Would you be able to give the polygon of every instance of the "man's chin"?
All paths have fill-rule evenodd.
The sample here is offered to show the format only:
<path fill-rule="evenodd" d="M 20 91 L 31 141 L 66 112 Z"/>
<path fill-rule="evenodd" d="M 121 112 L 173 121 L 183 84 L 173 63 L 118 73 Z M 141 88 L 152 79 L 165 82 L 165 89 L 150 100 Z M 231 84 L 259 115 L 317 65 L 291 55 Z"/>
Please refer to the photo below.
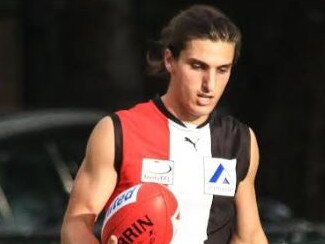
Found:
<path fill-rule="evenodd" d="M 202 120 L 203 123 L 209 116 L 213 109 L 214 108 L 209 107 L 205 107 L 199 106 L 201 107 L 196 107 L 196 108 L 192 110 L 192 114 L 193 118 L 195 118 L 197 120 Z"/>

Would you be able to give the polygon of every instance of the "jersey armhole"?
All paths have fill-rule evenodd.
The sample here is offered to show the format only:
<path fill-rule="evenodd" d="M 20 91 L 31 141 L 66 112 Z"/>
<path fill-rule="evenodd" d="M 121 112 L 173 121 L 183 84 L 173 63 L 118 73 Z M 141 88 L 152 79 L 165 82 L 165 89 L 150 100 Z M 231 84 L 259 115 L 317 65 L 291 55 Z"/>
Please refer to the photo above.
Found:
<path fill-rule="evenodd" d="M 119 175 L 121 169 L 122 159 L 123 146 L 122 129 L 121 122 L 119 118 L 116 114 L 112 114 L 111 116 L 114 128 L 114 133 L 115 143 L 114 141 L 115 146 L 114 163 L 114 167 L 118 175 Z"/>
<path fill-rule="evenodd" d="M 242 130 L 243 130 L 242 134 L 243 140 L 242 138 L 243 156 L 243 164 L 241 173 L 239 179 L 241 181 L 245 179 L 248 173 L 250 165 L 251 153 L 251 137 L 249 127 L 246 125 L 244 125 Z"/>

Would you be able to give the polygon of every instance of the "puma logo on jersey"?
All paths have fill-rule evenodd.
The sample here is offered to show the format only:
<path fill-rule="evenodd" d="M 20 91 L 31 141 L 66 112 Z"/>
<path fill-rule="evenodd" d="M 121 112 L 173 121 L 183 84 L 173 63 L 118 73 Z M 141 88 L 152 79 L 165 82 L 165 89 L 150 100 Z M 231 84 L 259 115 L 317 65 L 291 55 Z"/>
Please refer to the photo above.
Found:
<path fill-rule="evenodd" d="M 193 142 L 189 137 L 185 137 L 184 139 L 185 141 L 190 143 L 194 148 L 197 152 L 197 148 L 196 145 L 199 140 L 199 138 L 195 141 L 197 142 Z"/>

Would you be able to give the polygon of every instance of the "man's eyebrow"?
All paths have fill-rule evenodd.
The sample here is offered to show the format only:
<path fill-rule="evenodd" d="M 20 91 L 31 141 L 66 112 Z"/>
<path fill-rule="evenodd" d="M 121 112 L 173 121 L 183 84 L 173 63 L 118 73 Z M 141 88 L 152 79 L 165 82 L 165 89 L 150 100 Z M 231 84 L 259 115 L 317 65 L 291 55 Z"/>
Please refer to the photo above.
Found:
<path fill-rule="evenodd" d="M 198 63 L 204 66 L 207 66 L 208 68 L 209 65 L 203 61 L 195 58 L 189 58 L 188 61 L 192 63 L 194 63 L 192 62 Z"/>
<path fill-rule="evenodd" d="M 193 62 L 206 63 L 202 61 L 203 60 L 197 59 L 192 57 L 192 58 L 187 59 L 192 62 Z"/>
<path fill-rule="evenodd" d="M 209 64 L 208 64 L 201 60 L 194 58 L 189 58 L 189 60 L 188 58 L 189 62 L 195 62 L 207 67 L 209 67 Z M 232 61 L 231 63 L 223 64 L 219 66 L 217 66 L 218 70 L 220 68 L 231 68 L 233 65 Z"/>

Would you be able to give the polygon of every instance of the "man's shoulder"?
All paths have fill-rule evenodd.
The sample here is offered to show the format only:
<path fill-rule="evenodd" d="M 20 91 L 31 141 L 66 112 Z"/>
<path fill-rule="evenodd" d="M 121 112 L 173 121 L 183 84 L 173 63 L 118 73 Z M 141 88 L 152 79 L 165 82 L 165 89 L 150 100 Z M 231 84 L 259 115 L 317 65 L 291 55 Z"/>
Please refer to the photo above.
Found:
<path fill-rule="evenodd" d="M 152 100 L 147 100 L 149 101 L 139 102 L 137 103 L 132 106 L 131 106 L 127 108 L 121 109 L 115 112 L 116 114 L 120 115 L 120 114 L 124 115 L 128 115 L 130 116 L 134 114 L 137 115 L 139 115 L 143 113 L 151 112 L 154 106 L 154 102 L 153 104 Z"/>
<path fill-rule="evenodd" d="M 138 127 L 145 127 L 147 126 L 151 128 L 154 124 L 160 125 L 165 124 L 167 120 L 166 117 L 159 109 L 153 101 L 154 100 L 150 100 L 145 102 L 139 103 L 128 109 L 117 111 L 115 114 L 116 116 L 122 123 L 135 125 Z"/>
<path fill-rule="evenodd" d="M 210 122 L 212 126 L 217 127 L 225 127 L 231 129 L 237 128 L 248 129 L 248 125 L 244 122 L 228 111 L 219 109 L 217 109 L 212 112 Z"/>

